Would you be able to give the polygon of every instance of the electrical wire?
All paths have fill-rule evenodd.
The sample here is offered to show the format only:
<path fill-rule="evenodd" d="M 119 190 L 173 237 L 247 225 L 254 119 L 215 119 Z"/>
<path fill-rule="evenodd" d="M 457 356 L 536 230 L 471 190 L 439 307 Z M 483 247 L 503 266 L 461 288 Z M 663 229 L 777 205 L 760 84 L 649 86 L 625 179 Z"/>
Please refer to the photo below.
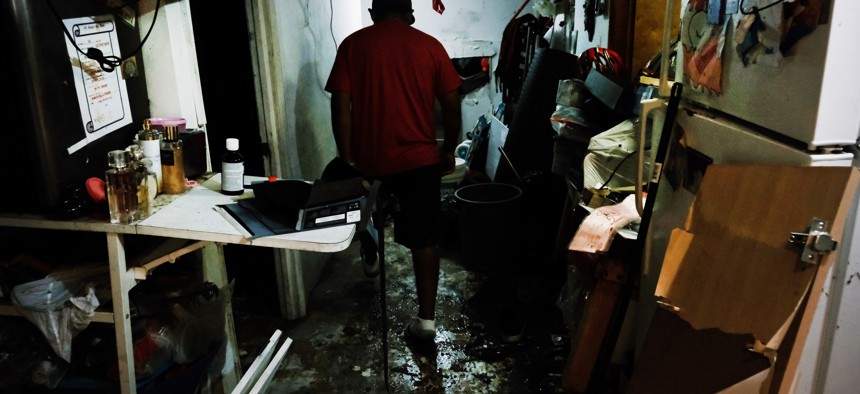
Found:
<path fill-rule="evenodd" d="M 763 7 L 761 7 L 753 6 L 749 11 L 745 11 L 744 8 L 744 2 L 745 1 L 741 0 L 740 9 L 742 14 L 747 15 L 754 14 L 760 11 L 762 11 L 777 5 L 784 2 L 784 0 L 777 0 Z"/>
<path fill-rule="evenodd" d="M 136 55 L 142 48 L 152 31 L 157 18 L 161 0 L 156 0 L 156 4 L 152 22 L 147 32 L 137 48 L 128 55 L 122 58 L 115 56 L 105 56 L 102 51 L 96 48 L 90 48 L 85 52 L 79 47 L 64 24 L 62 19 L 50 0 L 44 0 L 61 27 L 66 36 L 78 52 L 90 59 L 99 63 L 101 69 L 106 72 L 112 72 L 125 61 Z"/>
<path fill-rule="evenodd" d="M 634 150 L 625 155 L 625 156 L 615 167 L 610 175 L 600 188 L 597 190 L 603 190 L 613 178 L 616 174 L 620 168 L 621 165 L 630 157 L 635 153 L 638 151 Z"/>
<path fill-rule="evenodd" d="M 326 81 L 324 73 L 320 72 L 319 65 L 324 63 L 319 61 L 320 53 L 318 46 L 313 44 L 313 56 L 316 65 L 314 68 L 317 83 L 321 90 L 325 90 Z M 303 13 L 304 13 L 305 25 L 312 39 L 314 44 L 318 42 L 322 44 L 322 39 L 320 36 L 319 41 L 317 35 L 314 31 L 311 20 L 310 0 L 307 0 L 304 6 Z M 330 31 L 333 38 L 332 22 L 333 16 L 333 7 L 331 11 L 332 16 L 330 19 Z M 337 44 L 335 41 L 335 48 L 337 48 Z M 324 35 L 324 32 L 320 33 Z"/>
<path fill-rule="evenodd" d="M 333 4 L 333 0 L 329 0 L 330 8 L 330 20 L 329 27 L 332 39 L 336 50 L 338 49 L 338 43 L 334 34 L 333 27 L 334 11 Z"/>

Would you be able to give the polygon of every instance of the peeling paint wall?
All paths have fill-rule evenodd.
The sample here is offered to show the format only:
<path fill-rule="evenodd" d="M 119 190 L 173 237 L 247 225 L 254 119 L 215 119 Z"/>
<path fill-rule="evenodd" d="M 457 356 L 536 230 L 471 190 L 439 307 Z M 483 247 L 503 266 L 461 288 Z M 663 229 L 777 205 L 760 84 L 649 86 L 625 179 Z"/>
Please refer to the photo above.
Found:
<path fill-rule="evenodd" d="M 254 42 L 257 46 L 257 69 L 260 85 L 262 128 L 271 149 L 270 172 L 282 178 L 313 180 L 320 176 L 325 165 L 337 155 L 330 124 L 330 96 L 323 89 L 335 56 L 337 44 L 347 35 L 361 26 L 358 2 L 347 0 L 313 1 L 303 0 L 286 2 L 263 0 L 246 0 L 253 19 Z M 281 250 L 276 255 L 276 274 L 281 291 L 279 295 L 282 313 L 288 320 L 305 316 L 307 296 L 320 276 L 329 254 Z"/>
<path fill-rule="evenodd" d="M 272 139 L 273 149 L 278 149 L 281 154 L 281 166 L 284 176 L 312 179 L 320 174 L 325 163 L 336 154 L 330 126 L 329 95 L 323 90 L 339 43 L 349 34 L 371 23 L 367 9 L 371 7 L 372 0 L 343 0 L 315 1 L 304 0 L 288 2 L 269 2 L 277 22 L 271 42 L 281 60 L 282 96 L 279 105 L 286 115 L 277 126 L 277 138 Z M 452 57 L 491 57 L 490 72 L 496 68 L 503 30 L 524 1 L 520 0 L 443 1 L 447 9 L 441 15 L 433 10 L 431 0 L 412 0 L 416 20 L 415 27 L 439 39 Z M 491 77 L 491 83 L 464 96 L 463 102 L 462 137 L 473 127 L 481 115 L 490 113 L 502 100 Z M 595 41 L 606 40 L 606 20 L 598 20 L 598 33 Z M 521 15 L 535 11 L 530 3 L 523 10 Z M 592 45 L 581 43 L 578 50 Z"/>
<path fill-rule="evenodd" d="M 490 67 L 491 74 L 496 67 L 503 31 L 523 2 L 522 0 L 494 0 L 466 1 L 442 0 L 446 8 L 442 15 L 432 10 L 432 0 L 413 0 L 413 7 L 416 20 L 414 27 L 437 38 L 445 47 L 450 57 L 478 57 L 491 56 Z M 491 79 L 491 83 L 466 95 L 463 99 L 461 140 L 465 138 L 465 133 L 472 129 L 481 115 L 490 113 L 501 101 L 501 94 L 496 91 L 495 82 Z M 367 9 L 371 7 L 372 0 L 361 0 L 362 23 L 366 25 L 371 23 Z M 532 11 L 532 6 L 526 6 L 521 15 Z"/>
<path fill-rule="evenodd" d="M 491 56 L 490 73 L 496 68 L 503 33 L 505 28 L 523 4 L 524 0 L 494 0 L 466 1 L 442 0 L 446 8 L 442 15 L 432 10 L 432 0 L 413 0 L 413 8 L 416 21 L 413 26 L 435 37 L 440 40 L 452 58 Z M 461 139 L 465 139 L 465 133 L 472 129 L 481 115 L 490 114 L 501 101 L 501 94 L 496 89 L 495 80 L 491 78 L 491 83 L 470 93 L 463 98 L 462 134 Z M 575 37 L 577 43 L 576 54 L 594 46 L 607 46 L 609 22 L 609 16 L 605 14 L 597 17 L 594 41 L 589 41 L 584 31 L 583 2 L 571 0 L 571 5 L 574 9 L 574 28 L 582 32 Z M 366 25 L 372 23 L 366 10 L 371 7 L 372 0 L 361 0 L 362 23 Z M 529 13 L 536 14 L 534 7 L 537 2 L 531 0 L 523 9 L 519 16 Z M 564 19 L 557 16 L 556 22 Z"/>
<path fill-rule="evenodd" d="M 285 115 L 278 123 L 276 137 L 271 139 L 272 147 L 281 153 L 281 167 L 283 176 L 310 179 L 319 176 L 325 163 L 337 154 L 331 132 L 329 107 L 330 95 L 324 91 L 324 85 L 333 62 L 337 46 L 347 35 L 371 23 L 367 10 L 371 5 L 371 0 L 356 2 L 352 0 L 304 1 L 271 2 L 269 6 L 277 23 L 271 39 L 272 49 L 281 62 L 280 69 L 282 92 L 278 105 Z M 441 15 L 433 11 L 429 0 L 413 0 L 416 19 L 415 27 L 432 35 L 441 41 L 452 57 L 492 56 L 490 70 L 494 69 L 504 29 L 522 3 L 521 0 L 444 1 L 447 10 Z M 488 113 L 500 102 L 500 95 L 492 83 L 467 95 L 463 103 L 463 135 L 472 128 L 480 115 Z M 522 13 L 530 12 L 532 7 L 526 7 Z"/>
<path fill-rule="evenodd" d="M 442 0 L 447 8 L 441 16 L 431 8 L 432 2 L 428 0 L 412 0 L 416 18 L 415 27 L 432 35 L 441 41 L 452 58 L 490 56 L 490 76 L 498 63 L 498 55 L 504 29 L 523 2 L 520 0 L 496 0 L 466 1 Z M 465 133 L 473 128 L 481 115 L 490 114 L 501 101 L 501 95 L 497 88 L 493 77 L 490 83 L 466 95 L 462 102 L 462 129 L 461 140 L 465 140 Z M 533 9 L 527 6 L 520 15 L 528 13 Z"/>
<path fill-rule="evenodd" d="M 329 2 L 304 0 L 289 2 L 273 2 L 270 6 L 277 22 L 272 43 L 281 63 L 281 76 L 282 102 L 276 104 L 287 114 L 277 129 L 278 139 L 273 139 L 273 148 L 282 151 L 282 167 L 286 177 L 314 179 L 320 175 L 325 164 L 336 155 L 330 122 L 330 95 L 323 89 L 335 56 L 337 44 L 348 34 L 360 27 L 358 3 L 346 0 L 333 0 Z"/>

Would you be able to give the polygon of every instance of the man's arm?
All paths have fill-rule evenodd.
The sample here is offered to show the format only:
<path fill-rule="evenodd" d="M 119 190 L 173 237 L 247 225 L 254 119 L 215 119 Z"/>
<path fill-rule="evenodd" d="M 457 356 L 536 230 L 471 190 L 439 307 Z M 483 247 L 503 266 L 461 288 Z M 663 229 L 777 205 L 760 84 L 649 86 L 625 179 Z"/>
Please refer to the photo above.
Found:
<path fill-rule="evenodd" d="M 351 137 L 352 133 L 351 118 L 351 98 L 350 94 L 341 92 L 333 92 L 331 99 L 331 118 L 334 137 L 338 152 L 338 156 L 343 160 L 352 165 L 354 161 L 351 150 Z"/>
<path fill-rule="evenodd" d="M 444 141 L 439 153 L 440 161 L 443 174 L 452 173 L 455 169 L 455 164 L 454 153 L 459 140 L 461 129 L 461 99 L 456 89 L 439 97 L 440 105 L 442 111 L 443 121 Z"/>

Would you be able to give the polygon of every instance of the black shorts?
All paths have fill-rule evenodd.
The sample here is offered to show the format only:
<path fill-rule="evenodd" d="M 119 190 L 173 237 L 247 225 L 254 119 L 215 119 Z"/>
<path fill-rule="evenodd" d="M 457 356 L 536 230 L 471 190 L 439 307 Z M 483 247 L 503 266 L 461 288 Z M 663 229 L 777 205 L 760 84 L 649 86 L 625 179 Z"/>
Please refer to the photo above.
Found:
<path fill-rule="evenodd" d="M 389 176 L 381 177 L 381 197 L 386 198 L 390 196 L 395 197 L 388 203 L 396 203 L 398 208 L 392 213 L 394 220 L 394 241 L 410 249 L 419 249 L 438 245 L 440 241 L 441 221 L 440 223 L 441 203 L 440 189 L 441 183 L 441 173 L 438 165 L 430 165 Z"/>

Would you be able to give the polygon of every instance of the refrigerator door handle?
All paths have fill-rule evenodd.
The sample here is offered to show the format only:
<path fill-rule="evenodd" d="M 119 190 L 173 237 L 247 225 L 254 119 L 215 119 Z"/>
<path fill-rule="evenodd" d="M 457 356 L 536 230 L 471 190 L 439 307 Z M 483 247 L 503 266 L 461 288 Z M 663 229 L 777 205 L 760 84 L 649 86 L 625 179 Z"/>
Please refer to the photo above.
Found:
<path fill-rule="evenodd" d="M 647 99 L 641 101 L 641 106 L 639 122 L 640 129 L 639 136 L 639 144 L 637 158 L 637 174 L 635 186 L 635 203 L 637 211 L 641 217 L 644 211 L 643 203 L 642 199 L 645 167 L 645 150 L 647 134 L 647 120 L 651 111 L 663 106 L 664 100 L 660 99 Z"/>
<path fill-rule="evenodd" d="M 816 217 L 811 220 L 807 233 L 795 232 L 791 233 L 789 239 L 790 243 L 797 246 L 803 247 L 803 251 L 801 255 L 801 261 L 805 264 L 805 268 L 818 264 L 820 256 L 836 250 L 838 243 L 826 229 L 828 224 L 826 220 Z"/>

